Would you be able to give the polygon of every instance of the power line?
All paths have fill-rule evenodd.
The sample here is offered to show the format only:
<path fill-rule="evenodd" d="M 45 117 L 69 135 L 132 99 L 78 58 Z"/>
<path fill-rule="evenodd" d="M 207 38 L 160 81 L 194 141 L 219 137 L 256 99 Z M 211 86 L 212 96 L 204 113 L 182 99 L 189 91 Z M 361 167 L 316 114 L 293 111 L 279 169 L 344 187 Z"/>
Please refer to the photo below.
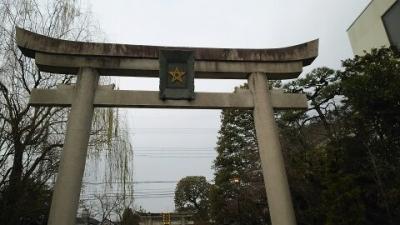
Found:
<path fill-rule="evenodd" d="M 198 155 L 205 155 L 203 154 L 212 155 L 216 155 L 217 153 L 218 152 L 205 151 L 201 152 L 197 151 L 187 151 L 189 152 L 181 151 L 175 151 L 177 152 L 171 151 L 138 151 L 140 152 L 135 152 L 133 153 L 140 154 L 173 154 L 177 154 Z"/>
<path fill-rule="evenodd" d="M 156 196 L 157 195 L 174 195 L 175 192 L 160 192 L 158 193 L 154 192 L 150 192 L 144 193 L 146 192 L 139 193 L 135 193 L 131 194 L 127 193 L 121 193 L 117 192 L 113 193 L 103 193 L 97 192 L 99 193 L 85 193 L 81 195 L 84 196 L 99 196 L 97 195 L 106 196 L 121 196 L 119 195 L 128 196 L 137 196 L 152 195 Z"/>
<path fill-rule="evenodd" d="M 138 152 L 137 154 L 155 155 L 153 154 L 161 155 L 177 155 L 175 154 L 184 155 L 215 155 L 218 153 L 208 152 L 183 152 L 185 151 L 177 152 L 162 152 L 164 151 L 156 152 L 151 152 L 141 151 L 143 152 Z"/>
<path fill-rule="evenodd" d="M 134 128 L 124 128 L 121 130 L 218 130 L 221 128 L 217 127 L 138 127 Z"/>
<path fill-rule="evenodd" d="M 206 150 L 183 150 L 185 149 L 179 150 L 174 150 L 170 149 L 172 150 L 143 150 L 133 151 L 135 152 L 143 154 L 145 153 L 152 154 L 156 154 L 160 153 L 161 154 L 184 154 L 182 153 L 191 154 L 217 154 L 217 152 L 213 150 L 214 151 Z"/>
<path fill-rule="evenodd" d="M 178 181 L 174 180 L 157 180 L 153 181 L 133 181 L 129 182 L 117 181 L 97 182 L 83 181 L 82 183 L 85 185 L 96 185 L 113 184 L 150 184 L 175 184 L 179 182 L 179 179 Z M 213 182 L 212 180 L 208 180 L 208 182 Z"/>
<path fill-rule="evenodd" d="M 207 151 L 216 152 L 215 148 L 214 147 L 200 148 L 181 147 L 168 147 L 170 148 L 162 147 L 146 147 L 148 148 L 142 147 L 135 147 L 135 146 L 133 147 L 134 151 L 184 151 L 191 152 Z"/>
<path fill-rule="evenodd" d="M 154 191 L 163 190 L 169 190 L 173 191 L 175 189 L 167 188 L 139 188 L 134 190 L 143 191 L 149 190 L 150 192 L 150 190 Z"/>
<path fill-rule="evenodd" d="M 172 134 L 170 133 L 179 134 L 210 134 L 214 135 L 218 132 L 219 128 L 174 128 L 170 127 L 172 128 L 134 128 L 122 129 L 123 132 L 130 134 L 158 134 L 163 134 L 167 133 Z"/>
<path fill-rule="evenodd" d="M 113 181 L 109 182 L 83 182 L 83 184 L 88 185 L 94 185 L 111 184 L 124 184 L 122 183 L 131 184 L 164 184 L 173 183 L 177 183 L 180 181 L 136 181 L 130 182 L 116 181 Z"/>
<path fill-rule="evenodd" d="M 156 158 L 168 158 L 173 159 L 186 158 L 186 159 L 190 158 L 194 159 L 203 158 L 215 158 L 215 156 L 155 156 L 141 155 L 137 156 L 139 157 Z"/>
<path fill-rule="evenodd" d="M 204 146 L 200 147 L 184 146 L 135 146 L 135 149 L 174 149 L 179 148 L 195 150 L 210 149 L 214 149 L 215 146 Z"/>
<path fill-rule="evenodd" d="M 169 196 L 167 197 L 172 197 L 176 194 L 173 192 L 169 193 L 152 193 L 136 194 L 132 194 L 114 193 L 96 193 L 82 194 L 81 197 L 84 198 L 92 197 L 97 198 L 104 198 L 123 197 L 164 197 Z"/>
<path fill-rule="evenodd" d="M 136 199 L 152 199 L 167 198 L 171 198 L 175 196 L 140 196 L 138 197 L 134 197 Z M 85 201 L 94 200 L 98 200 L 98 198 L 92 197 L 88 197 L 86 198 L 82 198 L 79 200 Z M 133 196 L 126 196 L 128 197 L 132 197 Z M 106 198 L 108 198 L 107 196 Z"/>

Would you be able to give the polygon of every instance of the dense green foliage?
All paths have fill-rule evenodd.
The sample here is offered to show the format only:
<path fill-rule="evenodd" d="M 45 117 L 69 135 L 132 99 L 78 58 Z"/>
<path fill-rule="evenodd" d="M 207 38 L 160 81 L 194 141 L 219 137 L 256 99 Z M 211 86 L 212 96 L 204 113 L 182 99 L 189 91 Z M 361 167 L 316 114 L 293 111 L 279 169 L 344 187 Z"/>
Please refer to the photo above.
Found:
<path fill-rule="evenodd" d="M 400 58 L 396 51 L 388 49 L 378 49 L 362 57 L 357 56 L 343 62 L 344 71 L 336 71 L 326 68 L 315 69 L 304 77 L 287 84 L 283 87 L 287 92 L 306 93 L 310 107 L 306 112 L 300 111 L 275 112 L 287 168 L 298 224 L 310 225 L 385 224 L 391 225 L 400 224 L 400 98 Z M 232 221 L 242 224 L 264 224 L 268 213 L 261 176 L 252 115 L 250 111 L 226 110 L 222 112 L 222 125 L 217 149 L 218 156 L 215 162 L 216 177 L 211 199 L 212 215 L 217 225 Z M 233 180 L 236 176 L 240 179 L 239 187 Z"/>
<path fill-rule="evenodd" d="M 209 220 L 209 214 L 208 216 L 209 206 L 209 196 L 211 185 L 207 181 L 205 177 L 201 176 L 189 176 L 184 178 L 179 181 L 176 187 L 174 200 L 176 209 L 179 212 L 187 212 L 195 214 L 193 218 L 196 224 L 207 224 Z"/>
<path fill-rule="evenodd" d="M 122 219 L 120 223 L 122 225 L 139 225 L 140 221 L 140 217 L 139 215 L 134 213 L 131 208 L 126 208 L 123 213 L 122 215 Z"/>
<path fill-rule="evenodd" d="M 18 205 L 25 206 L 18 208 L 20 215 L 25 215 L 18 221 L 18 225 L 46 224 L 48 212 L 50 208 L 51 190 L 45 185 L 39 183 L 32 179 L 28 179 L 25 183 L 24 188 L 21 192 L 22 193 L 18 200 Z M 4 204 L 7 200 L 7 196 L 0 195 L 0 202 Z M 9 191 L 10 186 L 6 186 L 3 191 L 5 192 Z M 3 205 L 2 205 L 2 207 L 8 207 Z"/>
<path fill-rule="evenodd" d="M 229 110 L 225 110 L 222 114 L 222 125 L 218 142 L 218 155 L 214 167 L 216 172 L 215 177 L 215 185 L 212 190 L 211 194 L 212 210 L 213 217 L 217 224 L 222 224 L 234 222 L 238 222 L 241 224 L 265 224 L 266 214 L 266 200 L 259 158 L 255 136 L 254 124 L 248 122 L 253 120 L 251 111 Z"/>

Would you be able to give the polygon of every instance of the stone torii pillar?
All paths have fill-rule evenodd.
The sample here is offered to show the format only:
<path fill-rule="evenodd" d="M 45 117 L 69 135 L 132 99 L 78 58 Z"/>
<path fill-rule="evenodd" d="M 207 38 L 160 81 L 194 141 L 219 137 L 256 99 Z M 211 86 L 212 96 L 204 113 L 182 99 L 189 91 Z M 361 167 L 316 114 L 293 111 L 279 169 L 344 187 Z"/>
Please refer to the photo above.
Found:
<path fill-rule="evenodd" d="M 77 83 L 74 92 L 75 92 L 67 125 L 67 131 L 60 163 L 58 175 L 54 190 L 48 224 L 75 224 L 77 210 L 79 205 L 79 197 L 81 189 L 82 179 L 85 167 L 88 144 L 94 108 L 93 104 L 99 77 L 96 70 L 88 68 L 81 68 L 79 72 Z"/>
<path fill-rule="evenodd" d="M 254 108 L 253 112 L 254 116 L 254 121 L 260 156 L 265 186 L 268 198 L 267 197 L 272 224 L 294 225 L 296 222 L 294 211 L 292 204 L 288 182 L 280 144 L 278 131 L 274 119 L 273 107 L 271 103 L 271 94 L 268 88 L 268 84 L 267 75 L 260 73 L 252 73 L 249 78 L 248 83 L 254 99 Z"/>
<path fill-rule="evenodd" d="M 50 38 L 18 28 L 16 28 L 17 45 L 25 56 L 33 58 L 39 69 L 44 72 L 78 74 L 78 83 L 70 88 L 60 88 L 47 90 L 35 89 L 31 91 L 30 106 L 52 106 L 71 107 L 67 128 L 67 133 L 52 201 L 48 225 L 74 225 L 77 211 L 93 111 L 94 107 L 186 108 L 207 109 L 244 109 L 253 110 L 256 130 L 272 225 L 295 225 L 296 221 L 278 135 L 273 115 L 273 109 L 307 109 L 306 95 L 298 94 L 290 94 L 268 89 L 268 80 L 294 79 L 301 73 L 304 66 L 311 64 L 318 54 L 318 40 L 290 47 L 274 49 L 230 49 L 165 47 L 76 42 Z M 249 90 L 238 90 L 233 93 L 195 93 L 192 100 L 170 100 L 160 99 L 158 91 L 123 91 L 97 86 L 99 76 L 126 76 L 159 77 L 160 65 L 160 51 L 190 51 L 194 60 L 193 69 L 196 78 L 219 79 L 249 79 Z M 181 71 L 179 79 L 187 79 L 182 77 L 185 72 Z"/>

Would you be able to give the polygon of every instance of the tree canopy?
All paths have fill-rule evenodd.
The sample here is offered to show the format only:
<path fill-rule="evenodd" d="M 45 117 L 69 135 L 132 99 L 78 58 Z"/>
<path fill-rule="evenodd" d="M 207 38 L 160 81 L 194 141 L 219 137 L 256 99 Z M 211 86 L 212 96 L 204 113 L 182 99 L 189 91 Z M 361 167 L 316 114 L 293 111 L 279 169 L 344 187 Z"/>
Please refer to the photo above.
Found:
<path fill-rule="evenodd" d="M 400 58 L 398 52 L 392 49 L 383 48 L 373 50 L 364 56 L 357 56 L 343 62 L 343 71 L 326 68 L 317 68 L 297 80 L 287 83 L 282 87 L 286 92 L 305 93 L 310 107 L 307 111 L 276 111 L 276 119 L 280 132 L 280 137 L 285 159 L 298 224 L 316 225 L 379 224 L 392 225 L 400 223 L 400 166 L 399 162 L 400 146 L 400 91 Z M 229 221 L 237 222 L 246 217 L 245 221 L 258 218 L 250 224 L 265 224 L 264 218 L 269 217 L 265 197 L 260 195 L 265 192 L 261 181 L 260 167 L 252 115 L 250 111 L 224 110 L 222 114 L 222 124 L 217 148 L 218 156 L 214 163 L 215 171 L 215 186 L 212 190 L 211 205 L 213 219 L 218 223 Z M 252 193 L 248 188 L 258 189 L 259 196 L 251 197 Z M 234 177 L 241 179 L 240 186 L 235 186 Z M 240 199 L 240 204 L 235 204 L 235 199 Z M 252 208 L 248 213 L 242 210 Z M 243 189 L 247 198 L 243 198 Z"/>
<path fill-rule="evenodd" d="M 132 209 L 130 208 L 126 208 L 123 213 L 122 216 L 121 225 L 139 225 L 140 221 L 140 216 L 138 214 L 134 213 Z"/>
<path fill-rule="evenodd" d="M 175 203 L 175 207 L 178 212 L 189 212 L 194 214 L 194 220 L 198 223 L 208 223 L 209 217 L 208 213 L 209 207 L 209 196 L 211 185 L 207 181 L 205 177 L 201 176 L 189 176 L 181 179 L 178 183 L 175 190 L 175 197 L 174 199 Z"/>

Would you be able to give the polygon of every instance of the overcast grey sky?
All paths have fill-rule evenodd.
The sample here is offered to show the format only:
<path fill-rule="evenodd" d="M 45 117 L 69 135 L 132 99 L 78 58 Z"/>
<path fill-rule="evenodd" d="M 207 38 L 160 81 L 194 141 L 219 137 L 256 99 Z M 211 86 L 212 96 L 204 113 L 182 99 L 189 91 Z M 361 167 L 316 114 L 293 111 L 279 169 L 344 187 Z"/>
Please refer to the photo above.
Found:
<path fill-rule="evenodd" d="M 264 48 L 275 48 L 293 45 L 320 38 L 319 56 L 313 64 L 305 69 L 305 72 L 322 65 L 340 69 L 341 60 L 351 57 L 352 53 L 346 32 L 347 28 L 367 4 L 368 0 L 205 0 L 89 0 L 88 4 L 109 42 L 149 45 L 203 47 Z M 127 111 L 134 148 L 136 150 L 134 164 L 134 181 L 176 181 L 188 175 L 202 175 L 213 180 L 212 162 L 217 154 L 213 151 L 216 145 L 220 110 L 177 110 L 131 109 Z M 138 193 L 162 193 L 162 198 L 137 198 L 135 203 L 152 212 L 173 211 L 174 207 L 172 193 L 176 184 L 137 184 L 134 190 Z M 195 83 L 197 91 L 232 91 L 235 86 L 245 81 L 219 80 L 200 80 Z M 120 78 L 120 89 L 151 90 L 158 90 L 158 79 Z"/>

